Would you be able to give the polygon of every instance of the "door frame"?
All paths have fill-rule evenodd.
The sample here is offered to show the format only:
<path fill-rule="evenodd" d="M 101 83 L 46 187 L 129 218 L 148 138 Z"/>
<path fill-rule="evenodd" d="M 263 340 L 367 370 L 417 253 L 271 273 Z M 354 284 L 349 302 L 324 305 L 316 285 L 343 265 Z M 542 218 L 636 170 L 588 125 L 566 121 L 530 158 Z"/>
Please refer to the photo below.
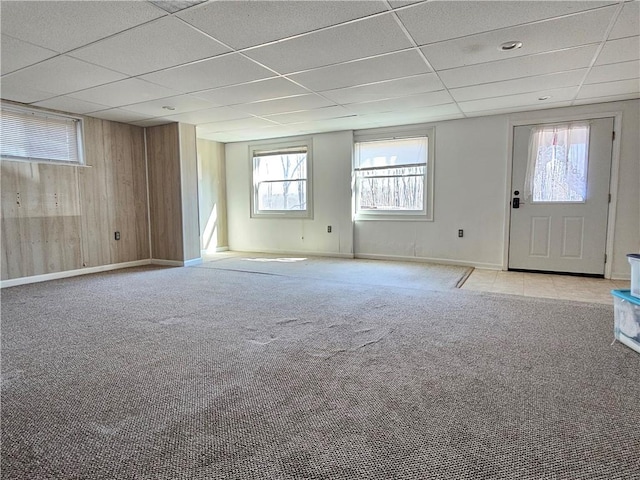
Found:
<path fill-rule="evenodd" d="M 620 152 L 622 112 L 617 110 L 610 112 L 598 112 L 547 116 L 543 114 L 538 116 L 529 111 L 526 116 L 515 119 L 510 115 L 508 122 L 508 134 L 506 175 L 505 212 L 502 271 L 508 270 L 510 238 L 511 214 L 512 214 L 511 201 L 513 188 L 512 181 L 512 174 L 514 157 L 513 152 L 514 129 L 519 126 L 530 125 L 538 125 L 548 123 L 557 123 L 606 118 L 613 118 L 615 137 L 612 144 L 611 172 L 609 190 L 611 197 L 608 207 L 608 213 L 606 243 L 605 251 L 607 259 L 604 271 L 604 278 L 611 279 L 612 269 L 614 231 L 616 223 L 616 218 Z"/>

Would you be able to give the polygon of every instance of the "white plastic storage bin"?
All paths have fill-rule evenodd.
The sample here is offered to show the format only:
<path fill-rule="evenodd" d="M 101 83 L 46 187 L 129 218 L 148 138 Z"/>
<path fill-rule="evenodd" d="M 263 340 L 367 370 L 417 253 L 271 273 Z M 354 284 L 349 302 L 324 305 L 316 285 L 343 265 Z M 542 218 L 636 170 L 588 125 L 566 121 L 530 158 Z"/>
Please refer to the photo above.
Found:
<path fill-rule="evenodd" d="M 627 254 L 628 261 L 631 265 L 631 295 L 635 297 L 640 298 L 640 254 Z"/>
<path fill-rule="evenodd" d="M 631 295 L 629 290 L 612 290 L 612 294 L 614 298 L 614 333 L 617 340 L 640 353 L 640 299 Z"/>

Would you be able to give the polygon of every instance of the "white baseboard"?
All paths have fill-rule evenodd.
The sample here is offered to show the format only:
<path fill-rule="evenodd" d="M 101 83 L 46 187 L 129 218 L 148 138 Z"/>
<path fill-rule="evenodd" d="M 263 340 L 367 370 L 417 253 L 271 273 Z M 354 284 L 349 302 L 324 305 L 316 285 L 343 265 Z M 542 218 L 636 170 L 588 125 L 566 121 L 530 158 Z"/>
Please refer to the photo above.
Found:
<path fill-rule="evenodd" d="M 203 260 L 199 258 L 189 260 L 185 261 L 181 261 L 160 259 L 151 259 L 150 263 L 154 265 L 168 266 L 179 267 L 186 267 L 201 264 Z"/>
<path fill-rule="evenodd" d="M 18 278 L 0 281 L 0 288 L 5 288 L 22 285 L 60 279 L 89 274 L 97 273 L 120 269 L 148 265 L 152 262 L 150 259 L 136 261 L 124 262 L 116 264 L 112 264 L 64 271 Z"/>
<path fill-rule="evenodd" d="M 220 247 L 216 247 L 216 252 L 220 252 L 229 251 L 229 247 L 227 246 L 222 246 Z"/>
<path fill-rule="evenodd" d="M 266 254 L 295 256 L 329 257 L 340 258 L 354 258 L 354 254 L 350 253 L 328 252 L 304 251 L 280 250 L 266 250 L 252 251 L 241 251 L 231 250 L 232 252 L 242 254 Z"/>
<path fill-rule="evenodd" d="M 183 266 L 186 267 L 202 264 L 203 263 L 203 259 L 201 258 L 197 258 L 189 260 L 183 262 Z"/>
<path fill-rule="evenodd" d="M 613 272 L 610 278 L 611 280 L 615 280 L 630 281 L 632 276 L 628 273 L 619 273 Z"/>
<path fill-rule="evenodd" d="M 411 262 L 424 263 L 433 263 L 447 265 L 461 266 L 478 268 L 492 270 L 502 270 L 502 265 L 478 262 L 471 262 L 452 259 L 406 256 L 387 255 L 373 254 L 368 254 L 356 253 L 354 258 L 364 259 Z"/>

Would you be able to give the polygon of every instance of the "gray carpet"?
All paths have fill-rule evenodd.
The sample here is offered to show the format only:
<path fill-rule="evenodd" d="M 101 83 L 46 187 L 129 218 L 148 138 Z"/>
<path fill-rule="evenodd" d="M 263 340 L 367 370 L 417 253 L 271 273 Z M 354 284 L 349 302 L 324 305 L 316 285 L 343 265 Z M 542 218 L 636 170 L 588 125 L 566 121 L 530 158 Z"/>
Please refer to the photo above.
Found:
<path fill-rule="evenodd" d="M 139 268 L 6 289 L 2 290 L 2 479 L 509 479 L 640 479 L 640 355 L 618 343 L 612 344 L 613 310 L 610 306 L 475 293 L 452 289 L 431 290 L 410 285 L 375 285 L 373 272 L 366 284 L 314 275 L 266 274 L 205 266 L 192 268 Z"/>
<path fill-rule="evenodd" d="M 200 268 L 209 268 L 223 270 L 251 272 L 272 275 L 281 275 L 309 279 L 326 280 L 384 287 L 394 287 L 433 290 L 440 290 L 453 288 L 464 282 L 474 269 L 467 267 L 453 266 L 416 262 L 383 261 L 360 259 L 344 259 L 325 257 L 299 257 L 237 252 L 228 252 L 202 264 Z"/>

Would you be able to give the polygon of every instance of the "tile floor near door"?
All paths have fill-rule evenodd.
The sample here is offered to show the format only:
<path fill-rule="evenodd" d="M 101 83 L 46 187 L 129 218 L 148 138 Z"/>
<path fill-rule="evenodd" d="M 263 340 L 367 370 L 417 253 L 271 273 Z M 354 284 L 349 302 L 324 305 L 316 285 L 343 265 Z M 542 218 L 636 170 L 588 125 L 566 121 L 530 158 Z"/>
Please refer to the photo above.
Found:
<path fill-rule="evenodd" d="M 630 289 L 630 280 L 613 280 L 561 275 L 475 269 L 463 285 L 462 289 L 527 296 L 551 298 L 609 304 L 613 304 L 611 289 Z"/>

